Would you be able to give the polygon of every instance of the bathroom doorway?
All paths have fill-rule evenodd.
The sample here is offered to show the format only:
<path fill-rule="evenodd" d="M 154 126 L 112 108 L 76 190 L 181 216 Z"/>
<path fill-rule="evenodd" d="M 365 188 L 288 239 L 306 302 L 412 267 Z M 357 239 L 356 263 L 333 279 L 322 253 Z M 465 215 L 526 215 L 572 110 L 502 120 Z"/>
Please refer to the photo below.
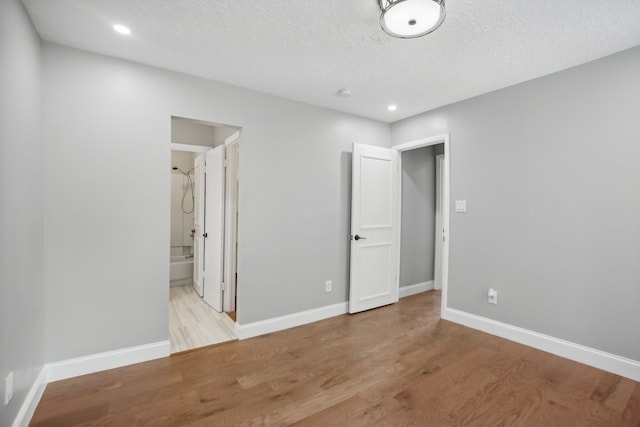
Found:
<path fill-rule="evenodd" d="M 170 271 L 170 340 L 173 353 L 235 339 L 235 313 L 237 309 L 236 291 L 237 287 L 237 240 L 238 218 L 237 196 L 239 191 L 238 168 L 239 162 L 240 128 L 178 117 L 171 117 L 171 216 Z"/>

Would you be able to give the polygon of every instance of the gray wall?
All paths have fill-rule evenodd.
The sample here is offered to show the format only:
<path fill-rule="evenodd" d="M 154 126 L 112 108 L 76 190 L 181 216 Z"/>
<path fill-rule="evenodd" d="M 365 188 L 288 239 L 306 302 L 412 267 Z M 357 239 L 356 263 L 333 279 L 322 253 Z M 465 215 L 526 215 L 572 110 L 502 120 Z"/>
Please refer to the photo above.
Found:
<path fill-rule="evenodd" d="M 433 280 L 434 276 L 435 190 L 435 160 L 434 147 L 430 146 L 408 151 L 402 153 L 402 204 L 401 229 L 400 287 L 416 284 Z"/>
<path fill-rule="evenodd" d="M 222 84 L 46 43 L 44 47 L 45 222 L 46 334 L 47 362 L 168 339 L 169 217 L 171 115 L 241 126 L 238 321 L 242 324 L 347 301 L 351 151 L 353 142 L 382 146 L 390 145 L 390 127 L 386 124 Z M 324 293 L 324 281 L 333 279 L 333 293 Z"/>
<path fill-rule="evenodd" d="M 458 309 L 640 361 L 640 341 L 638 332 L 640 295 L 640 125 L 640 48 L 635 48 L 594 62 L 419 115 L 392 125 L 392 143 L 396 144 L 446 132 L 451 135 L 451 210 L 449 289 L 449 306 Z M 468 213 L 453 213 L 454 199 L 467 199 Z M 495 287 L 499 293 L 499 305 L 486 303 L 488 287 Z"/>
<path fill-rule="evenodd" d="M 20 2 L 16 0 L 1 0 L 0 5 L 0 211 L 0 398 L 0 425 L 7 426 L 11 424 L 43 365 L 43 221 L 42 139 L 41 134 L 41 42 Z M 8 406 L 3 406 L 5 378 L 10 371 L 14 372 L 14 397 Z"/>

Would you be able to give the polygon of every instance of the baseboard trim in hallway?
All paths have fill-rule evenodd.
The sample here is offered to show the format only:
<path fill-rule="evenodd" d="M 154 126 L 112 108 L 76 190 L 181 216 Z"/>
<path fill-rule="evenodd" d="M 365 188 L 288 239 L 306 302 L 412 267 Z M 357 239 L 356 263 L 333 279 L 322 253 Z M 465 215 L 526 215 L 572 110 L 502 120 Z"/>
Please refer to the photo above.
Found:
<path fill-rule="evenodd" d="M 400 287 L 399 290 L 399 297 L 402 298 L 416 294 L 434 289 L 434 280 L 429 280 L 431 281 L 422 282 L 406 286 Z"/>

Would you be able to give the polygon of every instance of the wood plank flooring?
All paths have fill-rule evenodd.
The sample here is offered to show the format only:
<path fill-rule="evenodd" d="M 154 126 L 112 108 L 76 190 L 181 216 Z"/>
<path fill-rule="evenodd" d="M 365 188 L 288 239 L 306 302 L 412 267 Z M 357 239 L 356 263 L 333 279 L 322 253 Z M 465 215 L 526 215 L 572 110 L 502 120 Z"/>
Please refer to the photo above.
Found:
<path fill-rule="evenodd" d="M 170 287 L 170 304 L 169 323 L 171 351 L 173 353 L 192 349 L 236 339 L 233 322 L 226 314 L 217 312 L 202 300 L 191 286 Z"/>
<path fill-rule="evenodd" d="M 32 426 L 133 426 L 138 425 L 171 426 L 293 425 L 304 426 L 440 426 L 459 425 L 482 426 L 640 426 L 640 383 L 439 319 L 440 294 L 433 291 L 404 298 L 397 304 L 353 315 L 345 315 L 268 335 L 204 348 L 158 360 L 49 384 L 32 420 Z"/>

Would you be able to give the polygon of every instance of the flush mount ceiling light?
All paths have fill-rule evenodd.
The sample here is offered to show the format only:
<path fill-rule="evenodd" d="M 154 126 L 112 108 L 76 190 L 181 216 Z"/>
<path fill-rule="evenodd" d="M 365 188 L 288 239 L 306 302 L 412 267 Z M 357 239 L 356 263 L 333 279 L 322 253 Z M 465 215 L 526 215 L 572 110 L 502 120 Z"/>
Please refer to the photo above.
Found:
<path fill-rule="evenodd" d="M 114 26 L 113 24 L 113 29 L 117 32 L 124 35 L 129 35 L 131 32 L 131 30 L 127 27 L 123 25 L 119 24 L 115 24 Z"/>
<path fill-rule="evenodd" d="M 445 0 L 378 0 L 379 6 L 381 11 L 380 20 L 380 25 L 385 32 L 394 37 L 407 39 L 420 37 L 435 31 L 443 22 L 446 14 L 445 7 Z"/>

